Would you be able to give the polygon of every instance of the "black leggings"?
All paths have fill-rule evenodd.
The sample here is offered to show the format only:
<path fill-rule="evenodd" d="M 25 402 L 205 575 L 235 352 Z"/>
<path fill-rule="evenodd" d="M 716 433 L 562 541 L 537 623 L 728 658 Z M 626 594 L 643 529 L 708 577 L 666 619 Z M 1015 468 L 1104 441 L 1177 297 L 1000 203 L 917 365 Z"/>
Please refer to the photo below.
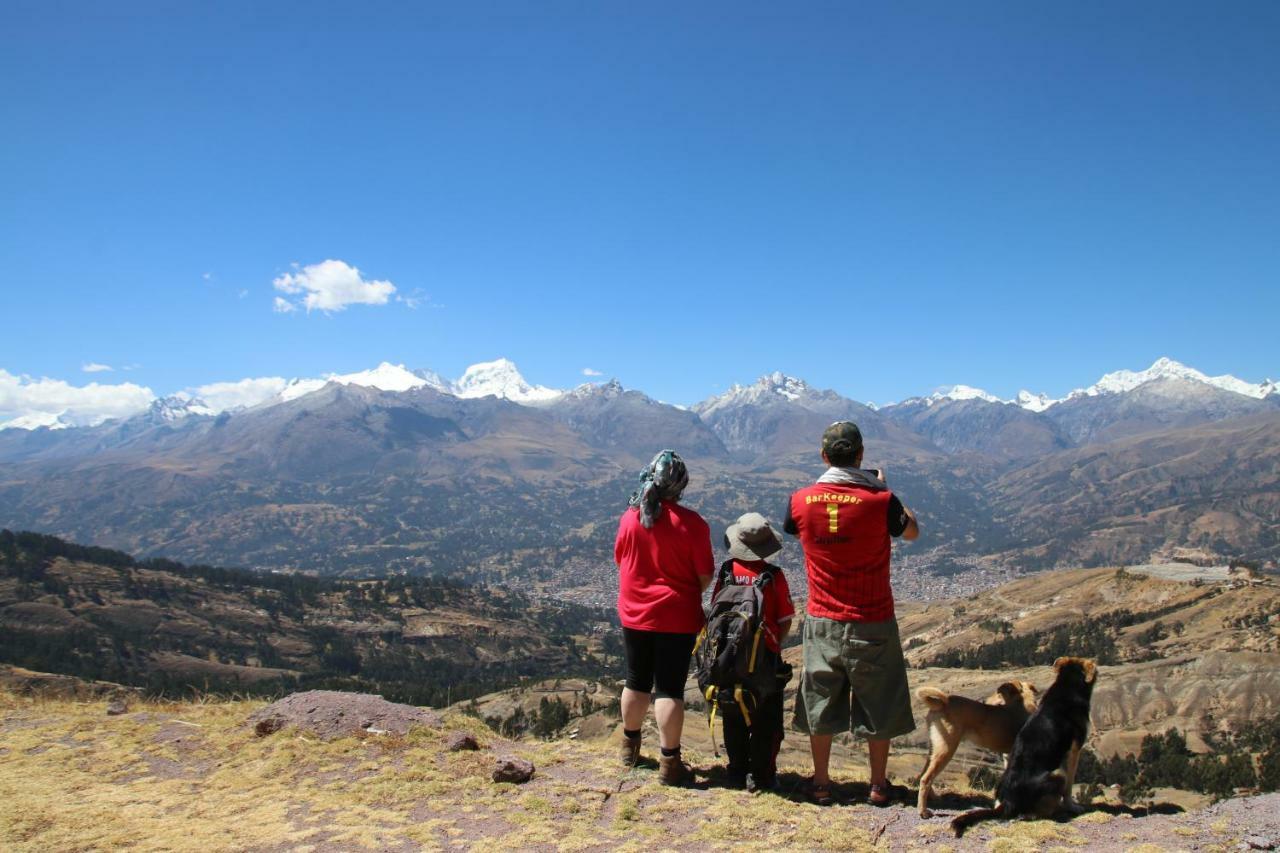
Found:
<path fill-rule="evenodd" d="M 652 693 L 655 697 L 682 700 L 696 634 L 654 632 L 622 627 L 626 661 L 625 687 L 643 693 Z"/>

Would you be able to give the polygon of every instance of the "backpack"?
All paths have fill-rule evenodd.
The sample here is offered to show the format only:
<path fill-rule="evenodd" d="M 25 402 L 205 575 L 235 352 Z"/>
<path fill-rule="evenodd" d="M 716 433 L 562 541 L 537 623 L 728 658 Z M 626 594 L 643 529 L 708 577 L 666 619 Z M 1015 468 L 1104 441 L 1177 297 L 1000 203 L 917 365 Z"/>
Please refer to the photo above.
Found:
<path fill-rule="evenodd" d="M 768 565 L 751 584 L 741 584 L 734 582 L 730 559 L 721 566 L 717 590 L 711 600 L 706 613 L 706 623 L 696 642 L 693 654 L 695 675 L 700 691 L 707 701 L 714 750 L 719 755 L 714 736 L 714 717 L 718 707 L 740 711 L 749 726 L 751 713 L 763 700 L 779 688 L 777 676 L 778 657 L 769 653 L 764 641 L 764 589 L 773 579 L 774 567 Z"/>

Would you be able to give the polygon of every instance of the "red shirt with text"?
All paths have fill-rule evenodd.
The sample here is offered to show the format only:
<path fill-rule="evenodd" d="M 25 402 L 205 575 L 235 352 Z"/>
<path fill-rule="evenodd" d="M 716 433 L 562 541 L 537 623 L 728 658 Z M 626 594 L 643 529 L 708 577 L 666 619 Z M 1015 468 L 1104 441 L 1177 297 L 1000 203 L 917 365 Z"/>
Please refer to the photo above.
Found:
<path fill-rule="evenodd" d="M 785 529 L 799 537 L 803 548 L 809 591 L 807 614 L 839 621 L 882 621 L 894 618 L 895 614 L 890 579 L 890 511 L 902 508 L 889 490 L 846 484 L 818 483 L 795 492 L 790 498 Z"/>

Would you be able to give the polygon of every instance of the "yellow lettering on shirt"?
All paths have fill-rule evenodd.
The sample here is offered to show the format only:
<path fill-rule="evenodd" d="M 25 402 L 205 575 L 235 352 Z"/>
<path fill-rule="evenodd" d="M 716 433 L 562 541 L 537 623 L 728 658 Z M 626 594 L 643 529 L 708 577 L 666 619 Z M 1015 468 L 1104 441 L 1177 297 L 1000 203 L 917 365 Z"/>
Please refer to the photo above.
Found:
<path fill-rule="evenodd" d="M 863 499 L 856 495 L 840 493 L 835 493 L 823 492 L 825 493 L 806 495 L 805 500 L 806 505 L 817 503 L 828 504 L 859 504 L 863 502 Z"/>

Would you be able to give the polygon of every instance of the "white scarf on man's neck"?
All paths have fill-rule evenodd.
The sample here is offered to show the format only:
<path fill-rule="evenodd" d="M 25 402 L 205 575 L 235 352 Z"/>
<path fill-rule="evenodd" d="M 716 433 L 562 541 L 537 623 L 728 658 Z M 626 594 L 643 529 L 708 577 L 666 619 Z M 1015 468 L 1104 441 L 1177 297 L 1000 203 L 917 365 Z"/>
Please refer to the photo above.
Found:
<path fill-rule="evenodd" d="M 887 489 L 887 485 L 868 471 L 852 467 L 832 466 L 816 481 L 820 484 L 824 483 L 846 485 L 854 485 L 877 489 Z"/>

